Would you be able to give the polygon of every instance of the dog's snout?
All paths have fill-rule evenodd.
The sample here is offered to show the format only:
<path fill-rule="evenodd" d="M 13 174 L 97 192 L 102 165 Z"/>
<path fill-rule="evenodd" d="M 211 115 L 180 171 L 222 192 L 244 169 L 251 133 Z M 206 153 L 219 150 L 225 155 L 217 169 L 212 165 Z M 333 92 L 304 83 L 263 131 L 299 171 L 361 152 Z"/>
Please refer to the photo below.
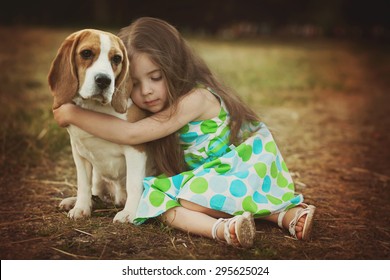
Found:
<path fill-rule="evenodd" d="M 95 81 L 98 87 L 103 90 L 104 89 L 106 89 L 111 83 L 111 78 L 106 75 L 100 74 L 95 76 Z"/>

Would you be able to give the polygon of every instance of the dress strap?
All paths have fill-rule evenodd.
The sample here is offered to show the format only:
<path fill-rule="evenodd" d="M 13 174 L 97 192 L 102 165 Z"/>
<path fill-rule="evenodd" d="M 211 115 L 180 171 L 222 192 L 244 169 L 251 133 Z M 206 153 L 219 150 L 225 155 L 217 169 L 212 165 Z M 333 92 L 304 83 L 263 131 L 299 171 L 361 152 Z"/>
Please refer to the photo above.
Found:
<path fill-rule="evenodd" d="M 224 103 L 221 97 L 211 88 L 203 84 L 204 83 L 197 82 L 195 86 L 195 88 L 201 88 L 205 89 L 211 93 L 215 96 L 220 100 L 221 105 L 223 104 L 224 107 Z"/>

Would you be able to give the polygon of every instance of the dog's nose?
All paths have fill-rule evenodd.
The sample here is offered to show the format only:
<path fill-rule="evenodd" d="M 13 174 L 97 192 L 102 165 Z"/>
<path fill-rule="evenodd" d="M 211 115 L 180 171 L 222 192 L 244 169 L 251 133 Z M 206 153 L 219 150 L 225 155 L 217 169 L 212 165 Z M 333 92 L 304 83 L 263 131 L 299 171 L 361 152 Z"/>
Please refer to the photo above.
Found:
<path fill-rule="evenodd" d="M 111 83 L 111 78 L 110 78 L 106 75 L 100 74 L 95 76 L 95 81 L 98 87 L 103 90 L 104 89 L 108 87 Z"/>

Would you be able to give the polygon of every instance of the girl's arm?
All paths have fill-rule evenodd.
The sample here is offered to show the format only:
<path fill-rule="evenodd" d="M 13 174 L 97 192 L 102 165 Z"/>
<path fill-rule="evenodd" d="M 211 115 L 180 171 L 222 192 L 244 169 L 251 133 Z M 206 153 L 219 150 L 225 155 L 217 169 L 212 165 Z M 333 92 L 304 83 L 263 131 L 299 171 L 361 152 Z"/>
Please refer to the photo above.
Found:
<path fill-rule="evenodd" d="M 164 137 L 175 132 L 191 121 L 195 120 L 204 114 L 209 107 L 204 105 L 206 104 L 203 94 L 196 94 L 195 91 L 183 97 L 179 102 L 176 111 L 172 112 L 172 108 L 168 108 L 152 116 L 133 123 L 131 123 L 113 116 L 84 109 L 72 104 L 65 104 L 57 109 L 53 110 L 54 117 L 60 126 L 66 126 L 70 124 L 74 125 L 98 137 L 118 144 L 133 145 L 144 143 Z"/>

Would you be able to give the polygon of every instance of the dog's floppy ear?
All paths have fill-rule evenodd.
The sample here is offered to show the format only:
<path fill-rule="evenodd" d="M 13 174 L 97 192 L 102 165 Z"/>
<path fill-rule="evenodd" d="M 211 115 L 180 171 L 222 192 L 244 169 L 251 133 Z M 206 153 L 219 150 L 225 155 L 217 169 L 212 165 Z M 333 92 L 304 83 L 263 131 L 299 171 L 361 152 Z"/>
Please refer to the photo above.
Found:
<path fill-rule="evenodd" d="M 80 32 L 75 32 L 66 38 L 59 49 L 55 58 L 52 63 L 48 76 L 48 81 L 51 92 L 54 98 L 53 109 L 57 108 L 63 104 L 71 102 L 76 93 L 79 87 L 75 62 L 75 52 L 80 36 Z"/>
<path fill-rule="evenodd" d="M 130 98 L 130 94 L 132 89 L 132 81 L 130 76 L 129 61 L 126 49 L 122 41 L 118 37 L 119 44 L 123 54 L 122 68 L 120 73 L 116 79 L 115 84 L 115 91 L 113 95 L 112 101 L 111 103 L 116 112 L 120 113 L 124 113 L 127 111 L 128 103 L 128 99 Z"/>

